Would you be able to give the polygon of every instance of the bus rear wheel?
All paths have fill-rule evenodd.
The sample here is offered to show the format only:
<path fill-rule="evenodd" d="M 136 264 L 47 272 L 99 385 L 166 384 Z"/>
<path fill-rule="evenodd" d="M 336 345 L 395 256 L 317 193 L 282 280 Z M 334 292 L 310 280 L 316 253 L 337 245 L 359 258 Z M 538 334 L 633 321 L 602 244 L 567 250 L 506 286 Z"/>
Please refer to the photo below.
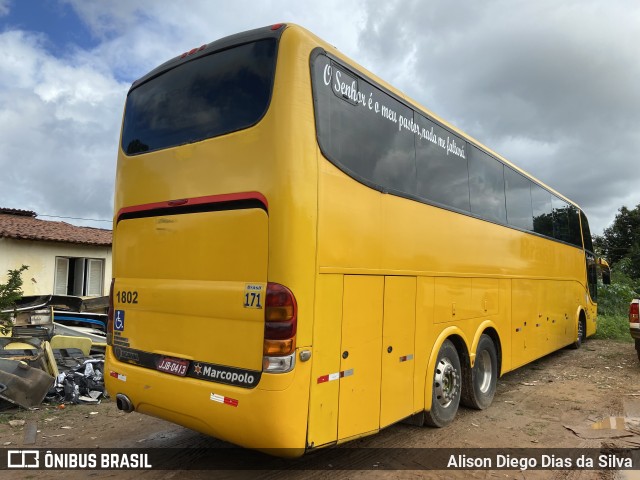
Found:
<path fill-rule="evenodd" d="M 574 349 L 579 349 L 586 338 L 586 323 L 584 319 L 580 318 L 577 328 L 577 337 L 576 341 L 570 346 Z"/>
<path fill-rule="evenodd" d="M 430 426 L 437 427 L 444 427 L 452 422 L 457 412 L 460 400 L 461 390 L 461 367 L 459 357 L 456 348 L 450 340 L 445 340 L 442 345 L 439 351 L 434 371 L 432 390 L 432 401 L 431 410 L 425 413 L 425 423 Z"/>
<path fill-rule="evenodd" d="M 490 406 L 494 397 L 496 390 L 498 371 L 496 346 L 489 335 L 483 334 L 480 338 L 476 351 L 476 355 L 473 368 L 465 368 L 463 371 L 463 386 L 461 400 L 462 404 L 468 407 L 480 410 L 485 409 Z"/>

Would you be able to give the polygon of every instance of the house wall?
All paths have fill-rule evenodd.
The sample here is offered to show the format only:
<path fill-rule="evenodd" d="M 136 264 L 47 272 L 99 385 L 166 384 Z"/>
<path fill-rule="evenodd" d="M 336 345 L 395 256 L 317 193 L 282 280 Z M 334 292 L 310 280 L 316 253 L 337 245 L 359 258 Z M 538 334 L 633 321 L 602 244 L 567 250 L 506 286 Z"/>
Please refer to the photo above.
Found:
<path fill-rule="evenodd" d="M 6 270 L 16 269 L 24 264 L 30 268 L 22 273 L 24 295 L 44 295 L 53 293 L 54 287 L 56 257 L 80 257 L 100 259 L 104 260 L 105 273 L 103 284 L 103 295 L 108 295 L 112 273 L 112 260 L 111 247 L 85 245 L 0 238 L 0 283 L 5 283 L 7 279 Z"/>

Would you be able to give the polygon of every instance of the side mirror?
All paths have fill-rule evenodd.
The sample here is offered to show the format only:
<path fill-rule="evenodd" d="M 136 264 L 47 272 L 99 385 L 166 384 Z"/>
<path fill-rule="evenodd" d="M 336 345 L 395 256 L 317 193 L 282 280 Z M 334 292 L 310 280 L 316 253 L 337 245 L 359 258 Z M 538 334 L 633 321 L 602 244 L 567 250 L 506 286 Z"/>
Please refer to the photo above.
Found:
<path fill-rule="evenodd" d="M 601 271 L 603 284 L 608 285 L 612 284 L 611 283 L 611 271 L 608 262 L 602 258 L 598 258 L 597 263 Z"/>

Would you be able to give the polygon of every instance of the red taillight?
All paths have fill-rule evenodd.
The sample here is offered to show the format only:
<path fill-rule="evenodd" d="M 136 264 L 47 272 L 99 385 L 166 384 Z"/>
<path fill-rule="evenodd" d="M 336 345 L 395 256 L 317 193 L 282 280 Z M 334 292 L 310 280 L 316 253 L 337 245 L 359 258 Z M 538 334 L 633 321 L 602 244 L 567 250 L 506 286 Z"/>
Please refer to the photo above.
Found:
<path fill-rule="evenodd" d="M 295 338 L 297 330 L 297 304 L 293 293 L 286 287 L 282 285 L 274 283 L 268 283 L 267 288 L 265 304 L 265 318 L 264 355 L 287 355 L 292 353 L 295 349 Z"/>
<path fill-rule="evenodd" d="M 275 31 L 283 27 L 284 25 L 283 23 L 280 23 L 272 25 L 271 30 L 274 31 Z"/>
<path fill-rule="evenodd" d="M 112 279 L 111 286 L 110 284 L 109 298 L 108 315 L 106 333 L 107 344 L 112 346 L 112 341 L 114 325 L 114 310 L 113 295 L 115 279 Z"/>
<path fill-rule="evenodd" d="M 630 304 L 629 313 L 629 319 L 630 323 L 636 323 L 640 322 L 640 304 L 635 302 L 634 302 Z"/>

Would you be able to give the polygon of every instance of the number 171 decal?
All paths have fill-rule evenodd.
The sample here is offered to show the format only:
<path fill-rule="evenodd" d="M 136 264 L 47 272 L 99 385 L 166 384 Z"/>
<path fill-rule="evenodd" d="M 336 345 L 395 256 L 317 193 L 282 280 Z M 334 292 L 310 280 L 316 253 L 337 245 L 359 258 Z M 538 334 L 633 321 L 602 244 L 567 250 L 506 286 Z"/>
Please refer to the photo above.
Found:
<path fill-rule="evenodd" d="M 263 302 L 264 284 L 245 284 L 244 301 L 244 308 L 248 308 L 263 309 Z"/>

